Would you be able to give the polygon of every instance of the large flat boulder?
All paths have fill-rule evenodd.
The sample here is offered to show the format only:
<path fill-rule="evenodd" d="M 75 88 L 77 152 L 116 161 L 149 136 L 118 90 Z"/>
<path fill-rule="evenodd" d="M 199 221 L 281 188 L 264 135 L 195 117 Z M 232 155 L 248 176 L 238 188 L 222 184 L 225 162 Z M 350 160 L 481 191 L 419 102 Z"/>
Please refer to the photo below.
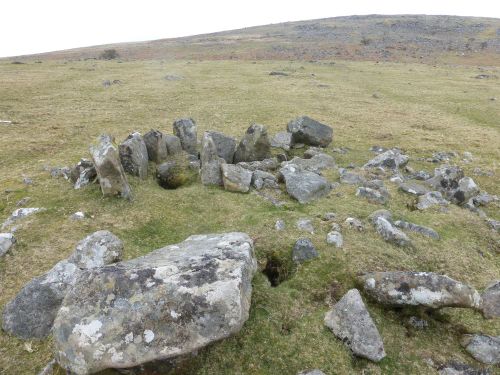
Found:
<path fill-rule="evenodd" d="M 312 146 L 327 147 L 332 142 L 333 136 L 333 129 L 329 126 L 321 123 L 307 116 L 301 116 L 289 122 L 287 126 L 287 131 L 292 134 L 291 139 L 291 144 L 304 144 Z"/>
<path fill-rule="evenodd" d="M 121 163 L 118 150 L 114 143 L 113 138 L 108 135 L 101 135 L 98 140 L 97 144 L 91 147 L 90 149 L 103 195 L 106 196 L 120 196 L 126 199 L 132 199 L 132 192 L 127 180 L 123 167 Z"/>
<path fill-rule="evenodd" d="M 109 231 L 98 231 L 88 236 L 77 244 L 75 251 L 69 258 L 59 262 L 47 273 L 33 279 L 18 293 L 14 299 L 7 304 L 3 311 L 2 327 L 6 332 L 25 339 L 46 337 L 49 333 L 56 315 L 68 290 L 76 281 L 77 277 L 81 270 L 95 268 L 121 260 L 123 249 L 123 243 Z"/>
<path fill-rule="evenodd" d="M 211 343 L 237 333 L 248 318 L 252 287 L 250 282 L 257 269 L 252 240 L 244 233 L 194 235 L 179 243 L 156 250 L 143 257 L 85 272 L 67 295 L 54 323 L 53 334 L 57 361 L 64 368 L 76 374 L 87 374 L 110 368 L 129 368 L 151 361 L 166 359 L 193 352 Z"/>
<path fill-rule="evenodd" d="M 119 153 L 121 162 L 123 167 L 126 172 L 132 175 L 137 176 L 142 179 L 147 178 L 148 162 L 148 153 L 146 145 L 143 138 L 140 133 L 134 132 L 128 136 L 126 140 L 121 143 L 119 147 Z"/>
<path fill-rule="evenodd" d="M 395 306 L 401 306 L 405 305 L 414 306 L 422 306 L 435 309 L 447 307 L 479 308 L 480 302 L 480 297 L 478 292 L 472 287 L 468 285 L 454 280 L 445 275 L 441 275 L 429 272 L 395 271 L 393 272 L 379 272 L 367 273 L 359 277 L 364 289 L 367 294 L 378 302 L 384 305 Z"/>
<path fill-rule="evenodd" d="M 195 121 L 191 118 L 183 118 L 176 120 L 173 124 L 173 131 L 176 136 L 179 137 L 183 149 L 190 154 L 197 155 L 197 126 Z"/>
<path fill-rule="evenodd" d="M 313 172 L 306 171 L 293 164 L 289 164 L 280 169 L 280 174 L 285 183 L 288 194 L 301 203 L 308 203 L 312 201 L 328 195 L 331 190 L 331 184 L 323 177 Z"/>
<path fill-rule="evenodd" d="M 258 161 L 266 159 L 271 156 L 270 147 L 266 126 L 258 124 L 252 124 L 248 129 L 237 147 L 234 157 L 234 163 Z"/>

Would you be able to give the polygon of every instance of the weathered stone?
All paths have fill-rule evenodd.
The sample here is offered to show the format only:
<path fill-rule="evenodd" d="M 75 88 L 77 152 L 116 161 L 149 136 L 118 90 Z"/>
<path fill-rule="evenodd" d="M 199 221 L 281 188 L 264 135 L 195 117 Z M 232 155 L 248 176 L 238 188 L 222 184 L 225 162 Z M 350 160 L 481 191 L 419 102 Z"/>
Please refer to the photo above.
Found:
<path fill-rule="evenodd" d="M 303 170 L 292 164 L 293 165 L 288 165 L 280 169 L 280 173 L 285 183 L 288 194 L 303 204 L 326 196 L 331 190 L 331 184 L 324 178 L 315 173 Z"/>
<path fill-rule="evenodd" d="M 339 301 L 325 316 L 324 322 L 327 327 L 331 329 L 333 333 L 349 347 L 355 355 L 377 362 L 383 359 L 386 355 L 380 334 L 364 304 L 358 289 L 350 289 Z"/>
<path fill-rule="evenodd" d="M 217 151 L 215 144 L 209 133 L 205 132 L 202 139 L 201 158 L 201 178 L 202 184 L 207 185 L 211 185 L 222 186 L 223 184 L 222 171 L 221 166 L 225 163 L 224 159 L 219 157 Z"/>
<path fill-rule="evenodd" d="M 86 216 L 84 212 L 79 211 L 74 213 L 70 216 L 71 221 L 72 220 L 77 221 L 82 220 L 86 218 Z"/>
<path fill-rule="evenodd" d="M 17 223 L 18 221 L 23 219 L 36 213 L 41 212 L 45 210 L 44 208 L 35 208 L 31 207 L 33 208 L 19 208 L 13 211 L 12 213 L 2 225 L 0 229 L 2 230 L 10 228 L 12 228 L 13 224 Z"/>
<path fill-rule="evenodd" d="M 146 145 L 143 138 L 140 133 L 135 132 L 128 136 L 126 140 L 119 146 L 119 150 L 120 160 L 125 171 L 130 174 L 139 177 L 143 179 L 147 177 L 148 163 L 148 153 Z"/>
<path fill-rule="evenodd" d="M 420 196 L 425 194 L 429 192 L 428 188 L 420 184 L 414 182 L 408 181 L 409 182 L 404 182 L 399 184 L 399 190 L 412 195 Z"/>
<path fill-rule="evenodd" d="M 247 130 L 239 144 L 234 155 L 234 163 L 257 161 L 266 159 L 270 157 L 270 145 L 266 128 L 262 125 L 258 124 L 252 124 Z"/>
<path fill-rule="evenodd" d="M 319 256 L 311 240 L 307 238 L 299 238 L 296 242 L 293 248 L 292 253 L 292 260 L 296 263 L 302 263 L 311 259 L 315 258 Z"/>
<path fill-rule="evenodd" d="M 312 234 L 314 233 L 314 227 L 312 223 L 312 220 L 308 218 L 300 218 L 296 223 L 297 230 L 298 229 L 302 231 L 308 232 Z"/>
<path fill-rule="evenodd" d="M 366 198 L 369 202 L 379 204 L 386 204 L 389 198 L 389 194 L 385 188 L 379 189 L 375 189 L 367 187 L 358 187 L 356 192 L 356 196 Z"/>
<path fill-rule="evenodd" d="M 0 233 L 0 257 L 4 256 L 15 243 L 17 241 L 12 233 Z"/>
<path fill-rule="evenodd" d="M 338 248 L 342 248 L 343 244 L 343 237 L 341 233 L 337 231 L 332 231 L 327 234 L 326 241 L 329 244 L 334 245 Z"/>
<path fill-rule="evenodd" d="M 491 365 L 495 365 L 500 363 L 500 336 L 496 337 L 482 334 L 478 334 L 470 335 L 467 334 L 462 337 L 461 344 L 476 360 L 485 364 Z"/>
<path fill-rule="evenodd" d="M 159 164 L 166 160 L 168 156 L 168 151 L 165 137 L 163 133 L 157 130 L 152 129 L 144 135 L 143 139 L 146 145 L 149 160 Z"/>
<path fill-rule="evenodd" d="M 500 280 L 496 280 L 485 289 L 481 296 L 481 310 L 485 318 L 489 319 L 496 318 L 500 318 Z"/>
<path fill-rule="evenodd" d="M 360 185 L 366 182 L 365 178 L 362 174 L 358 172 L 350 171 L 344 168 L 340 168 L 339 170 L 340 176 L 340 182 L 345 184 L 356 185 Z"/>
<path fill-rule="evenodd" d="M 491 219 L 487 219 L 486 221 L 489 227 L 493 230 L 497 232 L 500 232 L 500 221 Z"/>
<path fill-rule="evenodd" d="M 324 153 L 319 153 L 308 159 L 303 159 L 295 156 L 292 160 L 283 162 L 281 165 L 282 167 L 293 164 L 297 166 L 303 170 L 310 171 L 318 174 L 322 171 L 326 169 L 332 169 L 335 167 L 335 163 L 334 158 Z"/>
<path fill-rule="evenodd" d="M 389 211 L 385 209 L 381 209 L 376 211 L 375 211 L 369 215 L 369 218 L 373 225 L 376 225 L 377 223 L 378 218 L 381 217 L 392 223 L 392 213 Z"/>
<path fill-rule="evenodd" d="M 217 151 L 218 156 L 224 159 L 229 164 L 233 163 L 235 151 L 236 151 L 236 139 L 219 132 L 215 131 L 208 131 L 209 134 L 213 140 L 215 144 Z"/>
<path fill-rule="evenodd" d="M 49 170 L 51 177 L 56 178 L 62 177 L 67 180 L 70 179 L 71 175 L 71 168 L 70 168 L 66 166 L 64 167 L 54 167 L 49 169 Z"/>
<path fill-rule="evenodd" d="M 414 173 L 411 177 L 416 180 L 419 180 L 424 181 L 429 179 L 433 176 L 427 172 L 422 170 Z"/>
<path fill-rule="evenodd" d="M 332 142 L 333 136 L 333 129 L 329 126 L 321 123 L 307 116 L 301 116 L 289 122 L 287 126 L 287 131 L 292 134 L 292 145 L 301 143 L 313 146 L 327 147 Z"/>
<path fill-rule="evenodd" d="M 180 139 L 179 137 L 172 135 L 164 135 L 166 145 L 167 149 L 168 155 L 175 155 L 179 154 L 183 151 Z"/>
<path fill-rule="evenodd" d="M 454 190 L 458 188 L 459 180 L 464 177 L 463 170 L 457 166 L 442 165 L 441 167 L 435 168 L 434 175 L 431 179 L 427 180 L 428 183 L 436 189 L 441 191 L 445 190 L 450 191 Z"/>
<path fill-rule="evenodd" d="M 246 169 L 253 171 L 257 171 L 257 170 L 269 172 L 271 171 L 275 171 L 279 166 L 278 160 L 275 158 L 270 158 L 259 161 L 247 162 L 240 162 L 236 164 Z"/>
<path fill-rule="evenodd" d="M 281 231 L 285 229 L 285 222 L 283 220 L 279 219 L 280 220 L 277 220 L 275 224 L 275 228 L 277 231 Z"/>
<path fill-rule="evenodd" d="M 271 173 L 259 170 L 253 171 L 251 183 L 253 187 L 259 190 L 263 188 L 269 188 L 278 189 L 279 187 L 278 183 L 277 182 L 277 178 L 272 174 Z"/>
<path fill-rule="evenodd" d="M 185 118 L 176 120 L 173 124 L 173 131 L 176 136 L 179 137 L 183 150 L 191 154 L 196 155 L 197 153 L 197 126 L 195 121 L 191 118 Z"/>
<path fill-rule="evenodd" d="M 97 173 L 102 192 L 104 196 L 114 196 L 119 195 L 126 199 L 132 199 L 132 193 L 126 177 L 125 172 L 122 166 L 117 148 L 113 143 L 113 138 L 107 135 L 101 135 L 98 140 L 98 143 L 90 148 L 90 150 Z"/>
<path fill-rule="evenodd" d="M 432 191 L 430 192 L 418 197 L 418 202 L 416 206 L 418 210 L 424 210 L 437 205 L 444 206 L 446 206 L 450 203 L 445 199 L 444 199 L 441 193 L 437 191 Z"/>
<path fill-rule="evenodd" d="M 211 343 L 237 333 L 248 318 L 252 289 L 251 280 L 257 269 L 252 240 L 244 233 L 194 235 L 180 243 L 159 249 L 142 257 L 84 272 L 67 295 L 55 321 L 53 331 L 56 359 L 63 368 L 76 374 L 90 374 L 109 368 L 128 368 L 152 361 L 168 359 L 193 352 Z"/>
<path fill-rule="evenodd" d="M 395 306 L 409 305 L 414 306 L 422 306 L 436 309 L 446 307 L 478 308 L 480 303 L 480 297 L 478 292 L 470 286 L 454 280 L 445 275 L 441 275 L 430 272 L 417 272 L 396 271 L 392 272 L 381 272 L 367 273 L 359 277 L 363 285 L 365 292 L 378 302 L 384 305 Z"/>
<path fill-rule="evenodd" d="M 500 201 L 499 197 L 495 195 L 491 195 L 486 192 L 482 192 L 477 195 L 476 195 L 469 199 L 469 204 L 470 204 L 476 207 L 484 206 L 488 206 L 491 203 Z"/>
<path fill-rule="evenodd" d="M 378 155 L 364 165 L 364 168 L 379 168 L 392 170 L 396 170 L 400 167 L 404 166 L 408 162 L 409 158 L 407 155 L 401 153 L 401 151 L 397 149 L 392 149 L 384 152 Z"/>
<path fill-rule="evenodd" d="M 249 191 L 252 178 L 252 172 L 237 165 L 229 164 L 224 164 L 221 166 L 222 172 L 222 176 L 224 188 L 229 191 L 246 193 Z"/>
<path fill-rule="evenodd" d="M 90 235 L 78 243 L 74 252 L 68 259 L 60 261 L 47 273 L 31 280 L 4 308 L 2 328 L 9 333 L 25 339 L 32 338 L 43 338 L 49 334 L 55 317 L 68 290 L 76 281 L 77 277 L 81 270 L 99 267 L 120 260 L 122 255 L 123 245 L 119 239 L 108 231 L 99 231 Z"/>
<path fill-rule="evenodd" d="M 80 189 L 94 182 L 97 176 L 97 173 L 93 162 L 87 159 L 82 158 L 71 170 L 70 174 L 70 178 L 74 185 L 74 189 Z"/>
<path fill-rule="evenodd" d="M 394 227 L 390 221 L 380 215 L 375 221 L 375 229 L 381 236 L 385 241 L 389 242 L 401 247 L 410 246 L 411 242 L 405 233 L 398 229 Z"/>
<path fill-rule="evenodd" d="M 468 177 L 462 177 L 458 183 L 458 187 L 454 190 L 449 192 L 448 194 L 453 202 L 460 205 L 468 201 L 469 199 L 478 194 L 479 190 L 478 186 L 477 186 L 472 178 Z"/>
<path fill-rule="evenodd" d="M 347 217 L 349 218 L 346 218 L 345 222 L 348 226 L 348 228 L 355 229 L 358 231 L 364 231 L 364 226 L 362 222 L 359 219 L 351 217 Z"/>
<path fill-rule="evenodd" d="M 336 219 L 337 215 L 336 213 L 332 212 L 328 212 L 324 214 L 322 218 L 323 221 L 331 221 Z"/>
<path fill-rule="evenodd" d="M 439 234 L 434 230 L 430 228 L 401 220 L 394 221 L 394 225 L 399 228 L 408 230 L 436 240 L 440 238 Z"/>
<path fill-rule="evenodd" d="M 282 149 L 286 151 L 290 150 L 292 138 L 292 134 L 288 132 L 279 132 L 273 137 L 272 138 L 270 142 L 271 147 L 281 148 Z"/>

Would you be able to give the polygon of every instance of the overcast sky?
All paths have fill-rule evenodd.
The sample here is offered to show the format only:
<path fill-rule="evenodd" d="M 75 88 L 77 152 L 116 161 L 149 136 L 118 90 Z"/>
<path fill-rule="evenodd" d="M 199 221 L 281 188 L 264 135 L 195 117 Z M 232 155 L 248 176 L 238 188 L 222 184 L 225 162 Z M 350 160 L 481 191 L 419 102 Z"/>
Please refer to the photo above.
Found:
<path fill-rule="evenodd" d="M 438 14 L 493 17 L 500 18 L 500 0 L 494 0 L 354 0 L 343 1 L 327 0 L 292 0 L 284 1 L 262 0 L 170 0 L 0 0 L 0 57 L 51 51 L 86 46 L 110 43 L 148 40 L 191 35 L 280 22 L 349 15 L 374 14 Z"/>

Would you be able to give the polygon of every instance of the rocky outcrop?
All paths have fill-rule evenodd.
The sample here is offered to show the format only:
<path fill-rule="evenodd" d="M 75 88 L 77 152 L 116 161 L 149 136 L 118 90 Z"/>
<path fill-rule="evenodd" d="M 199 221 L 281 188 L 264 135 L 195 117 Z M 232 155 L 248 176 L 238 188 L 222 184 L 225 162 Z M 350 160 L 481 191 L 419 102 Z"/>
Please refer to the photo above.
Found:
<path fill-rule="evenodd" d="M 477 291 L 470 286 L 454 280 L 445 275 L 441 275 L 429 272 L 394 271 L 396 272 L 380 272 L 366 273 L 359 278 L 366 293 L 378 302 L 384 305 L 395 306 L 402 306 L 406 305 L 415 306 L 422 306 L 435 309 L 446 307 L 478 308 L 480 304 L 480 297 Z"/>
<path fill-rule="evenodd" d="M 68 259 L 60 261 L 47 273 L 31 280 L 4 309 L 2 327 L 7 332 L 24 339 L 33 338 L 42 338 L 48 335 L 52 327 L 54 319 L 69 288 L 75 284 L 78 274 L 84 269 L 97 268 L 120 260 L 123 252 L 123 244 L 118 238 L 108 231 L 99 231 L 90 235 L 78 243 L 74 252 Z"/>
<path fill-rule="evenodd" d="M 258 161 L 266 159 L 270 157 L 270 145 L 266 127 L 259 124 L 252 124 L 247 130 L 239 144 L 234 155 L 234 163 Z"/>
<path fill-rule="evenodd" d="M 280 174 L 284 180 L 287 192 L 291 196 L 302 204 L 310 202 L 328 195 L 331 190 L 331 184 L 324 178 L 313 172 L 305 171 L 293 164 L 287 165 L 280 169 Z"/>
<path fill-rule="evenodd" d="M 190 154 L 197 155 L 197 126 L 195 121 L 191 118 L 184 118 L 176 120 L 173 124 L 173 131 L 176 136 L 179 137 L 181 143 L 182 149 Z"/>
<path fill-rule="evenodd" d="M 102 192 L 104 196 L 116 196 L 118 195 L 126 199 L 132 199 L 132 193 L 126 177 L 125 172 L 120 161 L 119 153 L 113 142 L 113 137 L 106 135 L 101 135 L 98 140 L 98 143 L 90 148 L 90 150 L 99 180 Z"/>
<path fill-rule="evenodd" d="M 229 164 L 222 164 L 222 176 L 224 188 L 229 191 L 246 193 L 249 191 L 252 178 L 252 172 L 237 165 Z"/>
<path fill-rule="evenodd" d="M 349 347 L 355 355 L 377 362 L 383 359 L 386 355 L 380 334 L 364 304 L 358 289 L 350 289 L 335 305 L 325 316 L 324 322 L 327 327 L 331 329 L 333 333 Z"/>
<path fill-rule="evenodd" d="M 248 318 L 252 288 L 251 281 L 257 269 L 252 240 L 244 233 L 194 235 L 179 243 L 156 250 L 145 256 L 83 273 L 66 297 L 54 323 L 53 334 L 57 361 L 63 368 L 76 374 L 87 374 L 110 368 L 127 368 L 155 360 L 162 360 L 193 352 L 209 344 L 238 332 Z"/>
<path fill-rule="evenodd" d="M 225 164 L 225 160 L 219 157 L 216 146 L 210 134 L 206 132 L 202 138 L 201 155 L 201 169 L 200 173 L 201 177 L 201 181 L 203 185 L 211 185 L 222 186 L 223 184 L 222 171 L 221 166 Z"/>
<path fill-rule="evenodd" d="M 332 142 L 333 136 L 333 129 L 329 126 L 321 123 L 307 116 L 301 116 L 289 122 L 287 126 L 287 131 L 292 134 L 291 137 L 291 144 L 304 144 L 312 146 L 327 147 Z"/>
<path fill-rule="evenodd" d="M 152 129 L 144 135 L 144 141 L 146 145 L 149 160 L 159 164 L 166 160 L 168 156 L 168 151 L 165 137 L 163 133 L 157 130 Z"/>
<path fill-rule="evenodd" d="M 128 173 L 143 179 L 147 178 L 148 162 L 148 153 L 146 145 L 143 138 L 140 133 L 135 132 L 130 135 L 127 138 L 119 147 L 120 160 L 124 170 Z"/>

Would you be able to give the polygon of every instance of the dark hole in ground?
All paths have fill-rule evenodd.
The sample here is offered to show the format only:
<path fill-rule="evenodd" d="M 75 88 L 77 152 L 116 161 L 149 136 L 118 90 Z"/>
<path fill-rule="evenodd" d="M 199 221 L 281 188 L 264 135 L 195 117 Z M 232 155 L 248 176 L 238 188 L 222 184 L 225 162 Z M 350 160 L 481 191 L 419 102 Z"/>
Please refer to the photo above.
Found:
<path fill-rule="evenodd" d="M 272 287 L 276 287 L 282 282 L 287 279 L 288 275 L 287 265 L 282 261 L 278 258 L 274 256 L 270 256 L 267 260 L 263 273 L 267 277 L 270 282 Z"/>

